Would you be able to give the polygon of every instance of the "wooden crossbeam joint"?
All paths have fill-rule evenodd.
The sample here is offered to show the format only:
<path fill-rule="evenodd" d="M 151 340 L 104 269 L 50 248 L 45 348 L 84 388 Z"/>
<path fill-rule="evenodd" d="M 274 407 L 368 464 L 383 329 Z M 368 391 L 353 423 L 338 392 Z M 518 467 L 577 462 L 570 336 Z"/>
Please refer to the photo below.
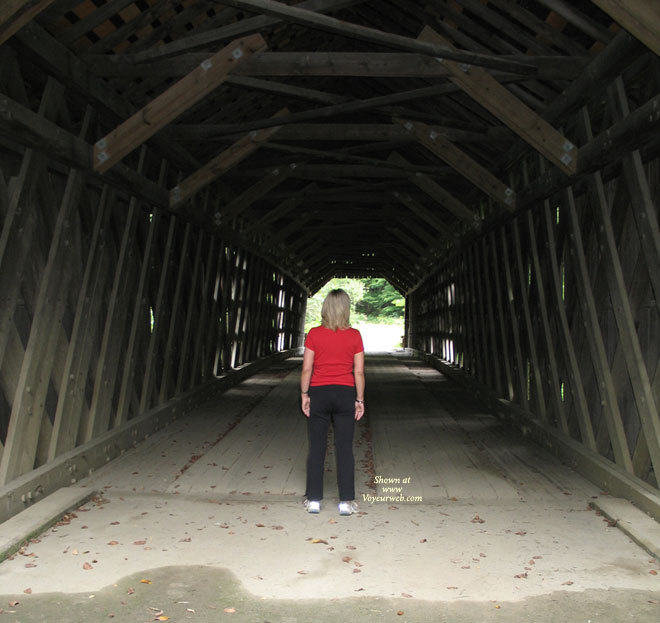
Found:
<path fill-rule="evenodd" d="M 239 64 L 254 54 L 266 49 L 266 43 L 260 34 L 256 34 L 232 42 L 213 56 L 205 60 L 194 70 L 125 121 L 109 134 L 99 140 L 94 147 L 94 169 L 101 173 L 106 171 L 163 127 L 172 121 L 225 81 L 230 72 Z"/>

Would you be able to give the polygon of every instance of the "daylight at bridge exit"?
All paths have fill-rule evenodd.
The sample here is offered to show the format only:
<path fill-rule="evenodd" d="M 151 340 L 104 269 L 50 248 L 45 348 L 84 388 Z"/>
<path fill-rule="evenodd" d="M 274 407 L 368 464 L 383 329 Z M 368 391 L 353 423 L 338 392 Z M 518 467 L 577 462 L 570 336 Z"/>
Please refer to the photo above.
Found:
<path fill-rule="evenodd" d="M 311 623 L 328 621 L 478 623 L 657 623 L 660 619 L 660 5 L 656 0 L 0 0 L 0 623 L 180 622 Z"/>

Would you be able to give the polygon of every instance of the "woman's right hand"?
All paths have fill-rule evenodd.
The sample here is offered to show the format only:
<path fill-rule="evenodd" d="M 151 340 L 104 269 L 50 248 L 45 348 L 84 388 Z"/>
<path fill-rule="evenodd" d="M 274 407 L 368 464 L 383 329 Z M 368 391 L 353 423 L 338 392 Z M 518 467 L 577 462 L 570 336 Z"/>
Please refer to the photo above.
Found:
<path fill-rule="evenodd" d="M 363 417 L 364 413 L 364 402 L 360 402 L 356 401 L 355 404 L 355 420 L 358 421 Z"/>
<path fill-rule="evenodd" d="M 302 411 L 306 417 L 310 418 L 310 398 L 308 394 L 302 394 L 301 397 L 301 407 Z"/>

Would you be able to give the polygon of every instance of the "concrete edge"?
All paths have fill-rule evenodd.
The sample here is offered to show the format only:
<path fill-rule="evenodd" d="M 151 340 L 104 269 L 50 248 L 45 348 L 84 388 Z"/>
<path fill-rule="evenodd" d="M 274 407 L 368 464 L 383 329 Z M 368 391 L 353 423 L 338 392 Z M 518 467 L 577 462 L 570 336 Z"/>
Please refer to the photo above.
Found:
<path fill-rule="evenodd" d="M 413 349 L 405 349 L 411 354 L 423 360 L 468 390 L 494 414 L 517 427 L 523 435 L 528 436 L 557 456 L 562 462 L 611 495 L 627 499 L 654 519 L 660 522 L 660 492 L 639 478 L 626 472 L 613 463 L 556 429 L 541 421 L 532 413 L 497 396 L 493 391 L 469 376 L 459 367 L 448 363 L 434 355 Z"/>
<path fill-rule="evenodd" d="M 650 555 L 660 562 L 660 525 L 647 515 L 626 500 L 615 498 L 616 499 L 601 498 L 590 502 L 590 506 L 598 512 Z"/>
<path fill-rule="evenodd" d="M 216 377 L 181 395 L 173 398 L 167 402 L 86 443 L 63 454 L 48 463 L 13 480 L 0 488 L 0 524 L 62 488 L 74 484 L 101 466 L 116 458 L 177 418 L 189 412 L 202 403 L 220 394 L 271 364 L 299 354 L 301 349 L 295 348 L 266 356 L 241 366 L 220 377 Z"/>
<path fill-rule="evenodd" d="M 76 488 L 66 487 L 59 490 L 38 503 L 26 509 L 0 525 L 0 563 L 19 550 L 26 541 L 42 533 L 53 525 L 64 515 L 78 508 L 92 498 L 97 492 L 90 488 Z"/>

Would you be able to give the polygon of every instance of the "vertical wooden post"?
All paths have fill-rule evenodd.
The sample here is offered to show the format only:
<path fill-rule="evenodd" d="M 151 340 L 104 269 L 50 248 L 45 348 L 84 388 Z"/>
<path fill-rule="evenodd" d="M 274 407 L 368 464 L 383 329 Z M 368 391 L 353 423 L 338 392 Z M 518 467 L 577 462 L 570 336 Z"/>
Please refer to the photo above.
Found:
<path fill-rule="evenodd" d="M 522 305 L 522 309 L 532 368 L 531 373 L 533 379 L 528 379 L 528 383 L 533 383 L 537 413 L 543 421 L 547 421 L 547 415 L 545 399 L 545 393 L 543 389 L 543 377 L 539 363 L 528 297 L 528 286 L 527 282 L 528 276 L 525 269 L 527 265 L 523 260 L 519 230 L 518 225 L 518 218 L 512 220 L 511 226 L 513 231 L 514 241 L 514 247 L 519 283 L 520 298 Z"/>
<path fill-rule="evenodd" d="M 528 383 L 526 359 L 523 358 L 519 333 L 519 320 L 514 297 L 511 270 L 505 230 L 503 227 L 500 231 L 501 254 L 503 259 L 509 318 L 511 325 L 511 333 L 513 338 L 518 382 L 518 398 L 521 405 L 524 409 L 529 409 L 528 398 Z"/>
<path fill-rule="evenodd" d="M 170 216 L 167 238 L 161 261 L 160 271 L 161 271 L 156 299 L 153 304 L 153 324 L 144 365 L 144 374 L 140 396 L 139 414 L 145 411 L 152 405 L 152 388 L 155 383 L 154 376 L 156 372 L 156 352 L 159 344 L 164 322 L 168 313 L 173 311 L 167 307 L 167 303 L 164 299 L 169 277 L 172 248 L 176 228 L 179 220 L 174 216 Z"/>
<path fill-rule="evenodd" d="M 165 402 L 170 394 L 171 386 L 171 373 L 174 363 L 175 341 L 177 323 L 180 313 L 184 277 L 187 273 L 188 267 L 188 256 L 192 227 L 190 223 L 186 223 L 184 232 L 182 246 L 178 260 L 178 269 L 174 293 L 171 305 L 172 305 L 167 339 L 164 351 L 163 360 L 163 366 L 158 401 L 160 405 Z"/>
<path fill-rule="evenodd" d="M 199 303 L 196 293 L 200 279 L 200 274 L 202 259 L 202 250 L 205 245 L 205 239 L 208 238 L 208 245 L 213 245 L 213 238 L 205 235 L 204 230 L 198 233 L 195 249 L 195 255 L 193 265 L 193 269 L 188 292 L 188 300 L 185 318 L 185 324 L 181 344 L 175 389 L 175 393 L 178 394 L 188 388 L 184 386 L 184 376 L 187 371 L 190 375 L 190 364 L 191 354 L 193 325 L 199 311 L 195 307 L 195 303 Z"/>

